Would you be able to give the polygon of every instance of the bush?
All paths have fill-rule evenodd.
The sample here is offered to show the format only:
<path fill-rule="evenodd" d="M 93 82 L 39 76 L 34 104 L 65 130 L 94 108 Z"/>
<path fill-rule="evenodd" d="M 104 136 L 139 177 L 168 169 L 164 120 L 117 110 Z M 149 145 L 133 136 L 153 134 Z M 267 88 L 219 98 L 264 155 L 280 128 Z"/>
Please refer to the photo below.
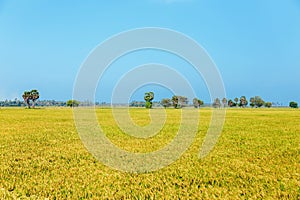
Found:
<path fill-rule="evenodd" d="M 298 108 L 298 103 L 297 102 L 293 102 L 293 101 L 289 103 L 289 106 L 292 108 Z"/>
<path fill-rule="evenodd" d="M 80 103 L 79 101 L 73 100 L 68 100 L 66 103 L 67 106 L 72 107 L 78 107 Z"/>
<path fill-rule="evenodd" d="M 270 108 L 272 105 L 272 103 L 270 102 L 266 102 L 265 105 L 265 107 Z"/>

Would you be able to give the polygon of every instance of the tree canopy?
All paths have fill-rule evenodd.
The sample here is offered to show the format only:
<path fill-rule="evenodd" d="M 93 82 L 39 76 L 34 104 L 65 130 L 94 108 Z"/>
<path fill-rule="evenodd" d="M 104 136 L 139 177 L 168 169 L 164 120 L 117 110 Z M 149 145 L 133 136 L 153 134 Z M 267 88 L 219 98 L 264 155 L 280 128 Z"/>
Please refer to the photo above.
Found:
<path fill-rule="evenodd" d="M 22 98 L 23 98 L 25 103 L 27 104 L 28 108 L 30 108 L 30 101 L 32 101 L 32 108 L 36 107 L 35 106 L 35 102 L 38 98 L 39 100 L 39 94 L 38 90 L 34 89 L 30 91 L 24 91 L 23 96 L 22 94 Z"/>
<path fill-rule="evenodd" d="M 298 108 L 298 103 L 293 101 L 292 101 L 289 103 L 289 107 L 294 108 Z"/>
<path fill-rule="evenodd" d="M 265 105 L 265 107 L 269 108 L 272 107 L 272 103 L 270 102 L 266 102 Z"/>
<path fill-rule="evenodd" d="M 216 98 L 213 103 L 212 106 L 215 108 L 220 108 L 221 106 L 221 102 L 219 98 Z"/>
<path fill-rule="evenodd" d="M 160 102 L 163 107 L 166 108 L 170 106 L 171 106 L 171 99 L 167 98 L 165 98 L 160 101 L 162 102 Z"/>
<path fill-rule="evenodd" d="M 152 92 L 146 92 L 144 96 L 144 100 L 146 101 L 145 106 L 145 107 L 149 109 L 152 108 L 152 101 L 154 98 L 154 93 Z"/>
<path fill-rule="evenodd" d="M 240 99 L 240 101 L 239 106 L 242 107 L 246 107 L 248 104 L 248 102 L 245 96 L 241 96 Z"/>
<path fill-rule="evenodd" d="M 201 108 L 199 107 L 205 103 L 201 100 L 197 98 L 194 98 L 193 100 L 193 104 L 195 108 Z"/>
<path fill-rule="evenodd" d="M 78 107 L 80 103 L 79 101 L 73 100 L 68 100 L 66 103 L 67 106 L 70 107 Z"/>

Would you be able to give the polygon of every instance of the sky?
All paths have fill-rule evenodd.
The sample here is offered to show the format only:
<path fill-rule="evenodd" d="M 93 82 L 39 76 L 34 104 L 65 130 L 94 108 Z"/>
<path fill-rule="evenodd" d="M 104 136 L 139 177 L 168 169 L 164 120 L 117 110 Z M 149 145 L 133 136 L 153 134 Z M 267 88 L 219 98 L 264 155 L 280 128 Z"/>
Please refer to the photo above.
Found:
<path fill-rule="evenodd" d="M 37 0 L 18 1 L 14 0 L 0 0 L 0 100 L 22 98 L 22 94 L 25 90 L 38 89 L 40 93 L 40 99 L 57 100 L 67 100 L 72 98 L 74 83 L 82 65 L 94 49 L 109 38 L 125 31 L 147 27 L 156 27 L 174 30 L 191 38 L 204 48 L 217 67 L 223 80 L 227 98 L 231 99 L 244 95 L 249 98 L 253 96 L 260 96 L 266 101 L 276 102 L 288 105 L 289 101 L 300 101 L 300 0 L 248 0 L 244 1 L 232 0 L 227 1 L 181 0 L 120 0 L 102 1 L 90 0 L 86 1 L 72 0 L 59 1 Z M 204 81 L 193 75 L 193 71 L 182 66 L 189 65 L 185 61 L 169 53 L 151 50 L 147 50 L 140 52 L 134 52 L 124 56 L 116 61 L 101 80 L 104 88 L 98 87 L 96 94 L 96 101 L 111 101 L 111 93 L 119 78 L 139 65 L 150 63 L 162 63 L 173 67 L 178 73 L 183 74 L 188 78 L 196 92 L 197 97 L 206 101 L 210 101 L 210 96 Z M 144 92 L 152 90 L 156 93 L 154 100 L 158 101 L 162 98 L 171 97 L 172 93 L 170 88 L 155 84 L 147 84 L 132 91 L 130 100 L 142 100 Z M 125 67 L 120 70 L 121 65 Z"/>

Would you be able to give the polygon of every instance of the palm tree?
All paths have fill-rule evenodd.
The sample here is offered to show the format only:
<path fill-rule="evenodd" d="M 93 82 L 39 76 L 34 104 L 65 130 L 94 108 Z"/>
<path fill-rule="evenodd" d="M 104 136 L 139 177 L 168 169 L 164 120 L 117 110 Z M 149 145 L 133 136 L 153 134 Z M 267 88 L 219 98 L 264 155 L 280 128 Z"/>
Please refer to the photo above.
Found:
<path fill-rule="evenodd" d="M 220 108 L 221 104 L 220 99 L 218 98 L 216 98 L 213 103 L 212 106 L 215 108 Z"/>
<path fill-rule="evenodd" d="M 222 100 L 223 106 L 226 107 L 227 101 L 228 100 L 224 97 Z"/>
<path fill-rule="evenodd" d="M 236 106 L 234 102 L 230 99 L 229 101 L 228 99 L 228 106 L 231 107 Z"/>
<path fill-rule="evenodd" d="M 29 91 L 24 91 L 23 96 L 22 94 L 22 98 L 23 98 L 25 103 L 27 104 L 28 108 L 30 108 L 30 106 L 31 92 Z"/>
<path fill-rule="evenodd" d="M 193 100 L 193 104 L 195 108 L 198 108 L 199 107 L 199 103 L 197 98 L 194 98 Z"/>
<path fill-rule="evenodd" d="M 179 104 L 178 106 L 178 97 L 174 95 L 172 98 L 173 107 L 176 108 L 178 108 Z"/>
<path fill-rule="evenodd" d="M 32 105 L 33 109 L 35 106 L 35 102 L 39 97 L 39 92 L 35 89 L 33 90 L 31 90 L 31 95 L 33 104 Z"/>
<path fill-rule="evenodd" d="M 30 108 L 30 100 L 32 100 L 33 104 L 32 103 L 32 108 L 36 107 L 35 106 L 35 101 L 39 98 L 39 94 L 38 90 L 34 89 L 35 90 L 28 91 L 24 91 L 23 96 L 22 94 L 22 98 L 23 98 L 25 103 L 27 104 L 28 108 Z"/>
<path fill-rule="evenodd" d="M 144 100 L 146 101 L 145 107 L 148 108 L 152 108 L 152 102 L 151 102 L 154 98 L 154 93 L 152 92 L 146 92 L 144 96 Z"/>
<path fill-rule="evenodd" d="M 236 104 L 237 107 L 239 99 L 237 97 L 235 98 L 234 99 L 234 100 Z"/>
<path fill-rule="evenodd" d="M 244 108 L 244 107 L 248 105 L 248 102 L 245 96 L 241 96 L 240 101 L 240 102 L 239 106 Z"/>

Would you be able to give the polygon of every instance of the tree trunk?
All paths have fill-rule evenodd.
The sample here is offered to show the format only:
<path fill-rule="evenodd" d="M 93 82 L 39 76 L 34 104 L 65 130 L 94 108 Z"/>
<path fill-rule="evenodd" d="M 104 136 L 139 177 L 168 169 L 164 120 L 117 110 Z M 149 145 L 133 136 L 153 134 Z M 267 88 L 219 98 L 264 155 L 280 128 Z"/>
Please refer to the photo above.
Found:
<path fill-rule="evenodd" d="M 29 110 L 30 108 L 30 99 L 28 98 L 27 97 L 26 102 L 27 103 Z"/>

